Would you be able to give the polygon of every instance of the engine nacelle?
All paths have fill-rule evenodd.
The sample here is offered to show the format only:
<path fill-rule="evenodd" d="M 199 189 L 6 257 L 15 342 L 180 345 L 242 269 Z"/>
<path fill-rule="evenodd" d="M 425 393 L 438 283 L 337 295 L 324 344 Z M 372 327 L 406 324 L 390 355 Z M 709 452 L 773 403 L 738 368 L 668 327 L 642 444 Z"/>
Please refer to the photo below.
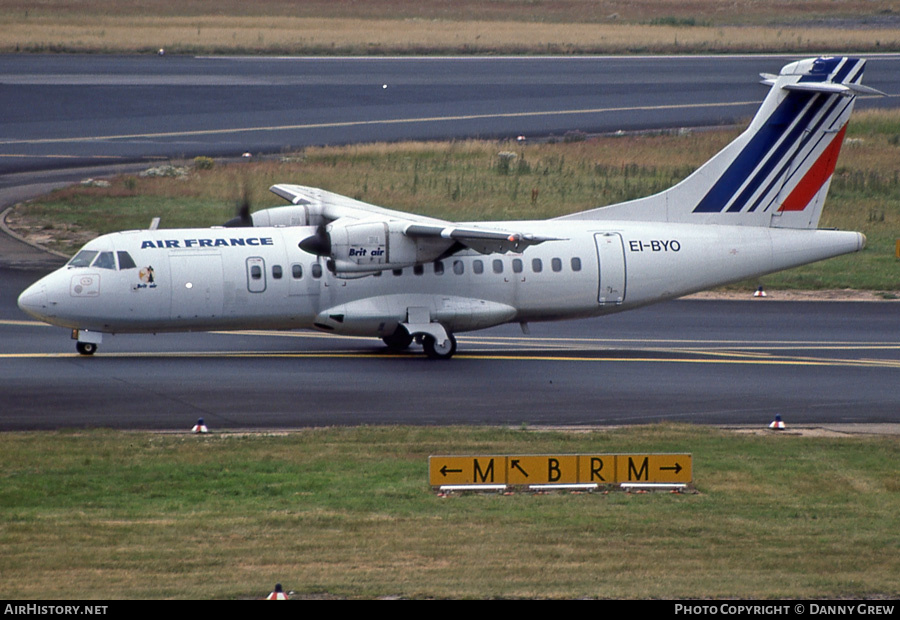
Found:
<path fill-rule="evenodd" d="M 322 222 L 321 217 L 315 210 L 303 205 L 286 206 L 269 208 L 257 211 L 250 215 L 254 227 L 295 226 L 317 226 Z"/>
<path fill-rule="evenodd" d="M 408 222 L 384 220 L 355 220 L 344 222 L 339 220 L 326 227 L 330 241 L 329 264 L 336 274 L 349 273 L 377 272 L 392 269 L 398 269 L 435 260 L 453 244 L 451 240 L 428 238 L 413 238 L 403 234 Z"/>

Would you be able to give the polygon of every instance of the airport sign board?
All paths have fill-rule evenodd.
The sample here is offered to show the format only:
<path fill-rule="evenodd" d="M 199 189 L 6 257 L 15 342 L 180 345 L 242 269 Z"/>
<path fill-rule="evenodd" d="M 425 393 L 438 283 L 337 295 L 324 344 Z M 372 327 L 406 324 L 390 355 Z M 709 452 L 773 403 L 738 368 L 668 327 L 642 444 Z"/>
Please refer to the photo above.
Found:
<path fill-rule="evenodd" d="M 429 456 L 429 481 L 431 486 L 454 485 L 520 485 L 587 484 L 610 485 L 626 483 L 690 483 L 692 479 L 692 454 L 571 454 L 567 455 L 493 455 Z"/>

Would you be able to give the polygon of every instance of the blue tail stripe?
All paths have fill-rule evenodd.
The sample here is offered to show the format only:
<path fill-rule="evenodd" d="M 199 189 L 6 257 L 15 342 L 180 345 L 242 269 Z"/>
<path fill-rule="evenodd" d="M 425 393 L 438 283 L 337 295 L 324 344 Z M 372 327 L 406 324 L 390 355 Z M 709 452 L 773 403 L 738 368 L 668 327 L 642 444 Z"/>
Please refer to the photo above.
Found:
<path fill-rule="evenodd" d="M 841 70 L 837 72 L 832 81 L 836 83 L 846 83 L 854 79 L 847 76 L 854 70 L 862 67 L 863 63 L 858 59 L 852 59 L 848 58 Z"/>
<path fill-rule="evenodd" d="M 847 77 L 850 73 L 864 67 L 864 61 L 856 58 L 847 58 L 843 65 L 839 67 L 840 63 L 845 59 L 830 59 L 826 61 L 817 61 L 814 66 L 811 73 L 800 77 L 799 82 L 804 83 L 830 82 L 837 83 L 847 83 L 853 81 L 853 78 L 849 79 Z"/>
<path fill-rule="evenodd" d="M 804 170 L 804 164 L 815 151 L 819 143 L 826 139 L 827 135 L 819 131 L 822 125 L 830 119 L 838 118 L 852 102 L 846 99 L 842 101 L 835 98 L 833 105 L 824 113 L 814 129 L 798 148 L 797 153 L 803 152 L 814 137 L 818 138 L 815 145 L 809 149 L 801 162 L 795 168 L 795 173 L 791 175 L 792 179 L 797 171 Z M 783 178 L 785 184 L 791 180 L 785 177 L 794 160 L 790 158 L 772 178 L 769 184 L 759 196 L 748 212 L 753 212 L 761 205 L 763 200 L 771 193 L 775 185 L 780 183 Z M 843 103 L 842 108 L 835 115 L 833 111 Z"/>
<path fill-rule="evenodd" d="M 810 124 L 822 110 L 829 98 L 817 95 L 801 119 L 796 123 L 782 142 L 769 156 L 752 179 L 728 209 L 728 212 L 741 212 L 759 188 L 770 176 L 772 172 L 788 153 L 802 147 L 800 144 L 808 140 L 810 135 L 807 131 Z M 788 100 L 794 95 L 788 95 Z"/>
<path fill-rule="evenodd" d="M 775 146 L 786 130 L 816 94 L 806 93 L 791 93 L 776 109 L 765 124 L 749 142 L 700 202 L 694 210 L 695 213 L 709 213 L 722 212 L 730 200 L 746 178 L 747 170 L 754 170 L 764 158 Z"/>
<path fill-rule="evenodd" d="M 823 125 L 831 119 L 840 118 L 848 106 L 852 105 L 852 100 L 841 97 L 832 97 L 833 103 L 821 116 L 807 136 L 797 148 L 798 153 L 802 152 L 808 145 L 811 140 L 819 134 L 818 144 L 827 137 L 819 133 Z M 858 80 L 866 64 L 858 59 L 848 59 L 835 77 L 834 81 L 847 81 Z M 773 188 L 787 172 L 792 163 L 789 159 L 771 179 L 768 185 L 748 211 L 753 212 L 761 205 L 763 200 L 769 195 Z M 815 146 L 804 156 L 804 162 L 815 150 Z M 803 170 L 803 161 L 794 169 Z M 835 115 L 834 110 L 839 107 L 843 108 Z M 737 200 L 743 207 L 743 199 Z M 852 77 L 848 77 L 851 72 L 855 72 Z M 737 209 L 728 209 L 732 212 Z M 786 183 L 790 179 L 785 179 Z"/>

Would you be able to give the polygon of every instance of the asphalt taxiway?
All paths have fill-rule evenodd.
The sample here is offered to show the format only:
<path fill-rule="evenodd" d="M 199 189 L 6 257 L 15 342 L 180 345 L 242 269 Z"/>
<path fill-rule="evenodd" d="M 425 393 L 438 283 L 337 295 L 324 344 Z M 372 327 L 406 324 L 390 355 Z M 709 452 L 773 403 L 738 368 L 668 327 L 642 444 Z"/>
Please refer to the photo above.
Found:
<path fill-rule="evenodd" d="M 886 302 L 786 302 L 770 300 L 724 301 L 675 301 L 600 319 L 533 325 L 527 337 L 514 325 L 459 336 L 459 353 L 450 361 L 431 362 L 414 349 L 403 355 L 388 354 L 379 340 L 336 337 L 312 332 L 240 332 L 107 336 L 95 357 L 78 356 L 67 331 L 28 320 L 14 305 L 15 293 L 40 273 L 16 269 L 2 284 L 0 375 L 3 385 L 2 430 L 89 427 L 187 429 L 201 416 L 211 428 L 288 428 L 340 424 L 429 424 L 598 425 L 643 423 L 666 420 L 699 423 L 766 425 L 778 413 L 792 424 L 887 423 L 898 421 L 900 370 L 900 305 Z"/>
<path fill-rule="evenodd" d="M 900 306 L 895 302 L 787 302 L 774 299 L 734 301 L 676 301 L 601 319 L 532 325 L 529 337 L 514 325 L 459 336 L 459 353 L 449 362 L 428 361 L 419 352 L 388 356 L 378 340 L 341 338 L 307 332 L 252 332 L 106 336 L 97 356 L 79 357 L 66 331 L 32 321 L 14 305 L 19 292 L 61 261 L 6 240 L 0 248 L 0 430 L 88 427 L 187 429 L 201 416 L 211 428 L 290 428 L 336 424 L 438 424 L 611 425 L 669 420 L 701 423 L 765 425 L 778 413 L 792 424 L 887 423 L 900 421 Z M 784 58 L 684 59 L 516 59 L 492 61 L 349 59 L 314 64 L 310 60 L 55 58 L 52 68 L 40 57 L 0 59 L 0 96 L 6 115 L 0 138 L 1 203 L 88 174 L 68 171 L 67 166 L 141 160 L 180 155 L 237 153 L 245 149 L 278 150 L 287 145 L 430 137 L 563 133 L 572 127 L 595 131 L 730 122 L 753 111 L 764 92 L 745 90 L 757 71 L 777 71 Z M 865 82 L 891 93 L 897 85 L 896 56 L 873 61 Z"/>
<path fill-rule="evenodd" d="M 784 55 L 645 57 L 497 57 L 309 58 L 63 55 L 0 55 L 0 185 L 7 174 L 30 170 L 198 156 L 233 156 L 245 153 L 279 153 L 311 145 L 408 140 L 562 136 L 571 131 L 593 133 L 735 124 L 752 116 L 767 90 L 758 84 L 760 72 L 775 73 L 797 57 Z M 900 54 L 869 55 L 864 83 L 890 94 L 900 93 Z M 900 106 L 899 98 L 863 96 L 856 108 Z"/>

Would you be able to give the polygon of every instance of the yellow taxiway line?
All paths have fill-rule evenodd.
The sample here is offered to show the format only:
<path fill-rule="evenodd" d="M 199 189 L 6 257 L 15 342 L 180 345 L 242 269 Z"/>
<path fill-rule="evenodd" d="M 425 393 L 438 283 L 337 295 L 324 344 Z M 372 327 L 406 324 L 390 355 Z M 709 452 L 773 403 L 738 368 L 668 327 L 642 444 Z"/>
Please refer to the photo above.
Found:
<path fill-rule="evenodd" d="M 797 341 L 761 341 L 662 339 L 564 338 L 542 337 L 476 336 L 459 338 L 459 344 L 466 349 L 453 357 L 458 360 L 499 360 L 575 362 L 716 364 L 745 365 L 900 368 L 900 359 L 844 358 L 824 358 L 807 355 L 778 354 L 784 351 L 900 351 L 899 343 Z M 319 358 L 388 359 L 414 359 L 422 356 L 418 352 L 402 353 L 374 352 L 362 350 L 341 349 L 309 351 L 236 351 L 102 352 L 96 358 L 126 359 L 131 358 L 208 358 L 304 359 Z M 242 330 L 209 332 L 218 335 L 362 341 L 378 346 L 376 338 L 340 336 L 311 331 Z M 0 359 L 77 359 L 84 356 L 68 353 L 0 353 Z M 25 320 L 0 320 L 0 326 L 48 327 L 45 323 Z M 522 352 L 496 351 L 498 347 L 517 350 Z"/>

